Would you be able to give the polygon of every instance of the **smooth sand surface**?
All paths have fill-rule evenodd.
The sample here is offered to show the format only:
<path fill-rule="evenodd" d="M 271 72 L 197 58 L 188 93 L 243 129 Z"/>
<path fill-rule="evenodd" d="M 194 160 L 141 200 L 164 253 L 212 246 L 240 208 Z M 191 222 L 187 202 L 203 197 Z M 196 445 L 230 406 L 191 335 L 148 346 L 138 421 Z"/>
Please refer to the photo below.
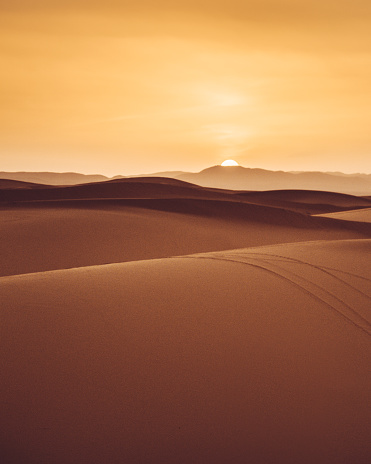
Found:
<path fill-rule="evenodd" d="M 344 211 L 343 212 L 331 213 L 320 215 L 322 217 L 326 217 L 350 221 L 363 222 L 371 223 L 371 208 L 364 208 L 364 209 Z"/>
<path fill-rule="evenodd" d="M 329 213 L 333 211 L 338 211 L 356 208 L 360 208 L 371 207 L 370 199 L 366 197 L 359 197 L 352 195 L 331 192 L 307 190 L 271 190 L 273 191 L 255 192 L 246 192 L 236 193 L 237 198 L 243 198 L 247 201 L 254 203 L 279 207 L 312 214 Z"/>
<path fill-rule="evenodd" d="M 286 242 L 326 239 L 371 238 L 371 225 L 353 227 L 352 223 L 324 218 L 316 218 L 285 210 L 256 205 L 211 201 L 170 199 L 166 200 L 133 200 L 133 206 L 128 206 L 127 201 L 111 201 L 63 202 L 11 207 L 0 210 L 0 275 L 10 275 L 107 263 L 166 257 L 185 254 Z"/>
<path fill-rule="evenodd" d="M 300 191 L 239 192 L 208 189 L 170 179 L 143 178 L 67 187 L 0 184 L 0 462 L 6 464 L 205 464 L 245 463 L 262 464 L 365 464 L 371 462 L 370 446 L 371 414 L 370 392 L 371 224 L 366 220 L 371 199 L 326 192 Z M 330 213 L 329 217 L 313 216 L 318 213 Z"/>
<path fill-rule="evenodd" d="M 34 186 L 27 188 L 0 189 L 0 275 L 11 275 L 108 263 L 167 257 L 198 252 L 206 252 L 269 244 L 313 240 L 327 240 L 371 237 L 371 227 L 368 223 L 363 225 L 320 217 L 311 217 L 309 213 L 341 211 L 345 209 L 363 208 L 371 204 L 370 200 L 354 196 L 324 192 L 302 191 L 238 192 L 203 188 L 177 180 L 160 178 L 135 178 L 66 187 Z"/>
<path fill-rule="evenodd" d="M 370 239 L 307 242 L 200 254 L 183 257 L 71 269 L 0 278 L 1 324 L 1 462 L 38 464 L 107 463 L 288 463 L 365 464 L 370 462 L 370 361 L 371 243 Z"/>
<path fill-rule="evenodd" d="M 176 198 L 189 199 L 200 199 L 232 201 L 270 206 L 308 213 L 315 214 L 338 211 L 348 209 L 371 207 L 371 199 L 338 193 L 307 190 L 274 190 L 261 192 L 225 190 L 203 187 L 175 179 L 151 177 L 119 179 L 105 182 L 98 182 L 89 184 L 69 186 L 41 186 L 37 184 L 28 184 L 21 182 L 0 180 L 0 202 L 19 202 L 68 200 L 99 199 L 157 199 L 161 198 L 166 199 Z M 20 185 L 25 186 L 30 185 L 28 189 L 19 190 Z M 7 186 L 7 182 L 13 182 L 13 186 Z"/>

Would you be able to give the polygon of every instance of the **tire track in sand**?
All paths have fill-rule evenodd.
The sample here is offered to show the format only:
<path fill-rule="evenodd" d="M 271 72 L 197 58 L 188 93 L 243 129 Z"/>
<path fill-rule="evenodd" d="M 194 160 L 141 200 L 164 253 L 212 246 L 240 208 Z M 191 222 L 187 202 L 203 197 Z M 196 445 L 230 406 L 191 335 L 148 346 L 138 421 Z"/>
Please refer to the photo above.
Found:
<path fill-rule="evenodd" d="M 280 272 L 263 265 L 262 260 L 257 258 L 254 260 L 258 262 L 250 262 L 246 256 L 242 259 L 237 259 L 225 253 L 218 252 L 218 254 L 203 254 L 183 256 L 182 259 L 205 259 L 236 263 L 261 269 L 272 274 L 298 288 L 309 296 L 317 301 L 319 301 L 326 306 L 333 312 L 344 319 L 351 324 L 368 335 L 371 335 L 370 324 L 352 308 L 351 308 L 342 301 L 321 287 L 298 275 L 279 268 Z M 283 274 L 282 272 L 291 274 L 291 277 Z M 310 288 L 311 284 L 316 289 Z M 353 317 L 348 314 L 350 312 Z M 327 300 L 334 300 L 331 302 Z"/>

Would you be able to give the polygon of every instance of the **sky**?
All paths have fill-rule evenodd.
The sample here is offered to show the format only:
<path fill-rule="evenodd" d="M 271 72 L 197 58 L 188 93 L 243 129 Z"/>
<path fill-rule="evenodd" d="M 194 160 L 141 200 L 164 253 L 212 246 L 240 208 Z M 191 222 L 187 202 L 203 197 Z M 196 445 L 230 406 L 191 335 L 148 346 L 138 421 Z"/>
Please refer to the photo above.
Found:
<path fill-rule="evenodd" d="M 371 2 L 367 0 L 159 0 L 31 0 L 0 0 L 0 171 L 71 171 L 112 175 L 126 175 L 171 170 L 197 171 L 233 158 L 243 166 L 277 170 L 315 170 L 371 173 Z"/>

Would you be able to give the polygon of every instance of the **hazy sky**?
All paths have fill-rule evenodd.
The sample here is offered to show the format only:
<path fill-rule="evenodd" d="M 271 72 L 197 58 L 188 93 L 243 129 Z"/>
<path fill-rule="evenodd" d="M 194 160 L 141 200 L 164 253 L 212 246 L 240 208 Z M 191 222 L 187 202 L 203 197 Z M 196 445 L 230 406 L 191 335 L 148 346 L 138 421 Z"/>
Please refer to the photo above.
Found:
<path fill-rule="evenodd" d="M 169 170 L 199 170 L 231 157 L 244 166 L 288 170 L 341 170 L 347 172 L 371 172 L 371 0 L 135 0 L 0 0 L 0 170 L 45 170 L 113 174 L 130 174 Z"/>

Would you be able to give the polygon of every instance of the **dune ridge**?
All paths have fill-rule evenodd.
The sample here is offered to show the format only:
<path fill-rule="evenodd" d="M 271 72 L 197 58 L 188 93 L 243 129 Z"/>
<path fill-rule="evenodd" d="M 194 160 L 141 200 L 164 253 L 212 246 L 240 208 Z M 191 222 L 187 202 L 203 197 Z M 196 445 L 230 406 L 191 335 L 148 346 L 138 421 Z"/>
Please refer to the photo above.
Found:
<path fill-rule="evenodd" d="M 361 209 L 344 211 L 342 212 L 330 213 L 319 215 L 317 215 L 321 217 L 325 217 L 347 221 L 355 221 L 360 222 L 371 223 L 371 208 L 363 208 Z"/>
<path fill-rule="evenodd" d="M 366 221 L 371 202 L 366 198 L 328 192 L 300 191 L 247 192 L 204 188 L 176 180 L 142 178 L 117 180 L 68 187 L 4 184 L 0 191 L 0 341 L 2 375 L 0 379 L 0 462 L 7 464 L 65 464 L 86 463 L 174 464 L 202 463 L 311 464 L 368 464 L 371 460 L 369 445 L 370 338 L 371 276 L 371 224 Z"/>
<path fill-rule="evenodd" d="M 201 252 L 206 252 L 277 243 L 324 239 L 367 238 L 371 236 L 371 224 L 342 220 L 330 217 L 314 217 L 310 213 L 341 211 L 369 206 L 371 201 L 363 198 L 326 192 L 300 191 L 237 192 L 204 188 L 177 180 L 160 178 L 134 178 L 66 187 L 46 186 L 17 189 L 0 189 L 0 275 L 10 275 L 99 264 L 157 258 Z"/>
<path fill-rule="evenodd" d="M 6 427 L 0 427 L 1 457 L 5 463 L 71 464 L 75 462 L 148 463 L 230 462 L 245 463 L 247 458 L 256 463 L 368 463 L 370 459 L 369 441 L 370 339 L 371 264 L 369 258 L 371 239 L 324 241 L 275 245 L 162 259 L 113 264 L 0 278 L 1 318 L 1 351 L 6 354 L 0 381 L 3 394 L 0 416 Z"/>
<path fill-rule="evenodd" d="M 338 193 L 301 190 L 287 190 L 255 192 L 237 191 L 203 187 L 179 180 L 164 178 L 148 177 L 150 178 L 138 178 L 118 179 L 109 181 L 70 186 L 33 186 L 32 190 L 22 190 L 11 188 L 1 188 L 0 193 L 0 202 L 21 202 L 77 199 L 120 198 L 134 199 L 139 198 L 155 199 L 160 198 L 190 198 L 209 199 L 252 203 L 289 209 L 305 212 L 310 214 L 332 212 L 345 209 L 366 207 L 371 205 L 371 201 L 366 198 Z"/>
<path fill-rule="evenodd" d="M 2 207 L 0 219 L 0 253 L 2 257 L 0 265 L 0 276 L 107 263 L 166 257 L 170 256 L 276 243 L 324 239 L 367 238 L 371 236 L 371 224 L 311 216 L 280 208 L 244 203 L 186 198 L 163 198 L 159 199 L 122 199 L 66 200 L 17 203 Z"/>

